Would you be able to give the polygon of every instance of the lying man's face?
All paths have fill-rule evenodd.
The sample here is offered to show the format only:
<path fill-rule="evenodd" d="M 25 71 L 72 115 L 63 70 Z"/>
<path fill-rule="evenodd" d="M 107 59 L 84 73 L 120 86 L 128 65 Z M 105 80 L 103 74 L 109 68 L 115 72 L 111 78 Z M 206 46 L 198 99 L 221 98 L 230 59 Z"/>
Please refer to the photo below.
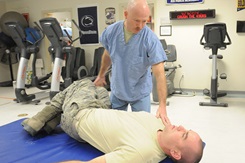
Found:
<path fill-rule="evenodd" d="M 187 130 L 182 126 L 178 126 L 173 125 L 169 126 L 166 126 L 165 130 L 164 128 L 165 135 L 169 140 L 167 141 L 172 141 L 179 145 L 183 145 L 184 146 L 188 145 L 188 144 L 192 146 L 195 145 L 195 142 L 200 140 L 201 139 L 199 135 L 195 132 L 191 130 Z"/>
<path fill-rule="evenodd" d="M 202 141 L 199 135 L 195 132 L 191 130 L 186 130 L 183 126 L 179 126 L 169 125 L 163 130 L 164 134 L 164 143 L 165 141 L 168 145 L 170 150 L 170 154 L 173 155 L 177 154 L 176 155 L 176 159 L 183 157 L 190 157 L 191 160 L 193 158 L 191 157 L 196 157 L 196 155 L 202 155 L 202 151 L 203 149 L 202 145 Z"/>

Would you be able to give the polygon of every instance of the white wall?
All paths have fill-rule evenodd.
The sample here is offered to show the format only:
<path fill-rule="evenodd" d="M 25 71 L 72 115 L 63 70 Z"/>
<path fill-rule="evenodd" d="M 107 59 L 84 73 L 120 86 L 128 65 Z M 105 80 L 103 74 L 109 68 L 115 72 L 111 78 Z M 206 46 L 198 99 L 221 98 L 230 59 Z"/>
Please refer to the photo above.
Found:
<path fill-rule="evenodd" d="M 156 26 L 156 33 L 159 37 L 159 28 L 161 24 L 161 20 L 169 16 L 169 11 L 182 10 L 211 9 L 216 9 L 216 18 L 212 19 L 198 20 L 200 19 L 190 20 L 172 20 L 168 22 L 172 25 L 172 36 L 160 37 L 166 39 L 168 44 L 172 44 L 176 45 L 178 57 L 178 64 L 182 64 L 182 68 L 177 70 L 175 81 L 175 85 L 178 87 L 180 77 L 184 73 L 184 78 L 181 84 L 183 88 L 198 89 L 209 88 L 210 82 L 212 62 L 208 57 L 211 53 L 211 50 L 204 50 L 199 42 L 203 32 L 203 26 L 205 23 L 218 22 L 222 22 L 226 23 L 229 35 L 232 41 L 231 45 L 227 46 L 227 50 L 221 51 L 220 49 L 218 53 L 223 55 L 224 59 L 218 61 L 219 73 L 225 72 L 228 76 L 227 81 L 223 80 L 219 80 L 220 85 L 219 89 L 237 91 L 245 91 L 245 77 L 243 72 L 245 68 L 244 62 L 245 58 L 244 51 L 245 53 L 245 34 L 236 34 L 236 20 L 245 20 L 245 10 L 237 12 L 236 5 L 237 1 L 231 0 L 224 1 L 222 0 L 205 0 L 204 4 L 188 5 L 172 5 L 166 6 L 165 1 L 161 0 L 156 0 L 155 11 L 155 15 L 157 16 L 157 20 L 155 20 Z"/>
<path fill-rule="evenodd" d="M 222 22 L 226 23 L 230 37 L 232 41 L 232 45 L 228 46 L 226 50 L 218 52 L 224 56 L 224 59 L 219 61 L 218 66 L 220 73 L 225 72 L 228 76 L 227 81 L 220 81 L 220 90 L 241 91 L 245 91 L 245 77 L 243 71 L 245 67 L 243 63 L 245 60 L 245 56 L 244 54 L 245 48 L 244 44 L 245 40 L 245 34 L 236 34 L 236 20 L 245 20 L 245 10 L 238 12 L 236 10 L 236 5 L 237 1 L 231 0 L 224 1 L 222 0 L 205 0 L 204 4 L 186 5 L 176 5 L 166 6 L 165 0 L 150 0 L 149 2 L 155 2 L 155 11 L 154 15 L 155 23 L 155 31 L 159 38 L 163 38 L 166 39 L 167 43 L 176 45 L 178 56 L 177 64 L 183 65 L 181 69 L 177 69 L 175 80 L 176 87 L 178 88 L 180 78 L 183 73 L 185 77 L 181 83 L 181 88 L 192 89 L 198 89 L 209 88 L 211 73 L 211 60 L 207 58 L 211 53 L 211 51 L 204 50 L 199 42 L 203 31 L 203 26 L 205 23 L 216 22 Z M 116 7 L 116 19 L 119 20 L 119 13 L 118 13 L 120 4 L 127 2 L 127 0 L 106 0 L 102 1 L 96 0 L 72 0 L 68 1 L 64 0 L 52 0 L 54 1 L 44 0 L 40 1 L 36 0 L 16 0 L 8 1 L 6 0 L 6 7 L 7 11 L 13 10 L 21 12 L 28 12 L 30 15 L 30 22 L 37 21 L 42 18 L 45 12 L 50 11 L 63 11 L 68 10 L 72 11 L 72 15 L 73 19 L 77 20 L 77 7 L 89 5 L 98 5 L 99 25 L 99 34 L 106 28 L 105 19 L 105 8 L 110 7 Z M 216 18 L 212 19 L 198 20 L 199 19 L 191 20 L 169 20 L 169 11 L 180 10 L 194 10 L 197 9 L 216 9 Z M 94 49 L 100 45 L 83 45 L 82 48 L 84 48 L 86 52 L 86 59 L 87 67 L 91 67 L 92 65 Z M 172 36 L 159 36 L 159 29 L 160 25 L 164 25 L 160 22 L 166 23 L 166 22 L 172 25 Z M 41 53 L 45 53 L 45 49 L 42 48 Z M 78 42 L 74 46 L 80 46 Z M 75 35 L 79 33 L 74 31 Z"/>

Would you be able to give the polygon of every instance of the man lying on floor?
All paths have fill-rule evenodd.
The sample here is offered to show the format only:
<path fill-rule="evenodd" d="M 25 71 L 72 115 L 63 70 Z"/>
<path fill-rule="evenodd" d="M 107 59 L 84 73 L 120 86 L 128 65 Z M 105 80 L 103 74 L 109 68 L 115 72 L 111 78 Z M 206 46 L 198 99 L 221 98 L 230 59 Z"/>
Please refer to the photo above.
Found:
<path fill-rule="evenodd" d="M 106 89 L 102 87 L 96 87 L 89 79 L 83 79 L 85 80 L 75 82 L 65 90 L 57 94 L 52 100 L 50 105 L 45 107 L 41 112 L 29 119 L 25 119 L 22 123 L 25 130 L 33 136 L 41 130 L 45 130 L 49 133 L 60 123 L 63 130 L 73 138 L 81 142 L 85 141 L 101 151 L 105 153 L 105 154 L 90 161 L 91 163 L 95 162 L 106 163 L 138 163 L 149 162 L 156 163 L 161 161 L 167 157 L 167 155 L 179 162 L 188 163 L 195 163 L 200 161 L 202 157 L 203 149 L 202 141 L 199 135 L 195 132 L 191 130 L 187 130 L 181 126 L 175 126 L 170 123 L 168 119 L 162 120 L 155 117 L 155 115 L 145 112 L 129 112 L 110 109 L 110 104 L 109 95 Z"/>

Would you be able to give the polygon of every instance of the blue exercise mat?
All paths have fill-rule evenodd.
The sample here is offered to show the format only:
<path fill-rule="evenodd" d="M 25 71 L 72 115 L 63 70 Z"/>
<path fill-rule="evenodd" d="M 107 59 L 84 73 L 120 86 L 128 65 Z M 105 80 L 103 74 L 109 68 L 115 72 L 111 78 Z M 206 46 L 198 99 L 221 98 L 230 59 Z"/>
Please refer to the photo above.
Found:
<path fill-rule="evenodd" d="M 72 160 L 76 160 L 87 161 L 92 159 L 103 154 L 102 152 L 93 147 L 87 143 L 81 143 L 68 136 L 61 128 L 57 127 L 51 135 L 47 135 L 46 133 L 41 133 L 34 137 L 30 136 L 23 128 L 21 125 L 22 119 L 17 121 L 16 121 L 0 127 L 0 162 L 3 163 L 56 163 L 62 161 Z M 161 161 L 161 163 L 173 163 L 172 159 L 166 158 L 165 160 Z"/>

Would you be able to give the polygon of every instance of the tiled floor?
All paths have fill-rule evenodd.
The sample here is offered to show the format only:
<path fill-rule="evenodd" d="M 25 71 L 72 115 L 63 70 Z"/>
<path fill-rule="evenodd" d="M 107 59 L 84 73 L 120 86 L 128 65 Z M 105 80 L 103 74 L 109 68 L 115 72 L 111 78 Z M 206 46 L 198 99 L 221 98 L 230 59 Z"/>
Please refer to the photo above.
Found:
<path fill-rule="evenodd" d="M 203 159 L 202 159 L 201 163 L 241 163 L 245 162 L 244 153 L 245 155 L 245 100 L 244 96 L 229 96 L 220 98 L 219 101 L 228 103 L 230 107 L 215 107 L 199 106 L 199 102 L 208 101 L 210 100 L 201 95 L 188 96 L 173 96 L 168 99 L 170 105 L 167 107 L 168 115 L 173 124 L 185 126 L 188 129 L 194 130 L 198 132 L 206 143 Z M 15 98 L 13 88 L 9 87 L 0 87 L 0 126 L 25 117 L 31 117 L 41 110 L 49 100 L 48 98 L 42 100 L 38 105 L 17 103 L 12 100 Z M 152 113 L 155 114 L 158 105 L 152 103 Z M 38 91 L 35 89 L 27 89 L 28 94 Z"/>

